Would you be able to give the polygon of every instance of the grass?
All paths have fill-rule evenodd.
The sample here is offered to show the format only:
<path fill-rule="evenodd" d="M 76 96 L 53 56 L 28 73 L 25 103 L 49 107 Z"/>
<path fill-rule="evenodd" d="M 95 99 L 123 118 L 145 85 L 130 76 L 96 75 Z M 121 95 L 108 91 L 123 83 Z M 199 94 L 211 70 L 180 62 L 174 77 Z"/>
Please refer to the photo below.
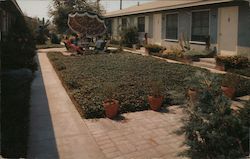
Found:
<path fill-rule="evenodd" d="M 102 102 L 106 97 L 106 87 L 111 84 L 114 89 L 114 98 L 120 101 L 120 113 L 138 111 L 148 109 L 147 96 L 150 92 L 153 81 L 161 81 L 163 85 L 161 86 L 164 88 L 163 93 L 166 98 L 165 105 L 184 103 L 186 91 L 189 86 L 187 77 L 193 76 L 199 70 L 209 72 L 206 70 L 182 64 L 178 64 L 168 63 L 162 60 L 156 59 L 152 57 L 144 57 L 144 56 L 127 53 L 111 54 L 100 54 L 74 57 L 70 56 L 64 56 L 59 53 L 49 53 L 48 56 L 68 90 L 69 94 L 73 97 L 77 104 L 83 110 L 85 119 L 86 118 L 104 117 Z M 250 88 L 250 80 L 241 79 L 237 89 L 238 95 L 246 94 L 250 91 L 242 88 Z"/>
<path fill-rule="evenodd" d="M 32 81 L 32 77 L 30 76 L 27 77 L 23 75 L 18 77 L 2 75 L 1 106 L 1 156 L 8 158 L 26 158 L 28 140 L 29 124 L 30 90 L 30 86 Z"/>

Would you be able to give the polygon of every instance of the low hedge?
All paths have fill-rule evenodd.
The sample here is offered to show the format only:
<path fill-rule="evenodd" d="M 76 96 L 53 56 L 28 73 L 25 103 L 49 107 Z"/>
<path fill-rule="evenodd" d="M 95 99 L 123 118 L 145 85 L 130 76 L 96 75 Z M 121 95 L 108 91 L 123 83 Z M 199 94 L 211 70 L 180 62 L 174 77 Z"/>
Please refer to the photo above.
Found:
<path fill-rule="evenodd" d="M 149 45 L 145 45 L 145 47 L 149 52 L 150 53 L 158 53 L 163 50 L 165 49 L 165 48 L 159 45 L 155 44 L 147 44 Z"/>
<path fill-rule="evenodd" d="M 185 95 L 189 84 L 186 78 L 194 75 L 196 71 L 201 70 L 209 73 L 207 70 L 185 65 L 179 64 L 167 63 L 167 62 L 150 57 L 146 57 L 134 54 L 127 53 L 113 54 L 100 54 L 81 56 L 64 56 L 58 53 L 49 53 L 48 56 L 56 69 L 58 64 L 56 61 L 62 62 L 67 68 L 62 70 L 57 70 L 60 77 L 68 89 L 69 93 L 74 99 L 83 111 L 85 118 L 95 118 L 104 117 L 104 110 L 101 102 L 106 98 L 106 93 L 104 88 L 111 83 L 113 88 L 114 88 L 113 97 L 120 102 L 120 113 L 139 111 L 148 109 L 147 96 L 150 92 L 151 86 L 150 82 L 155 80 L 159 81 L 163 81 L 163 93 L 166 98 L 165 106 L 175 104 L 181 104 L 185 102 Z M 236 91 L 240 94 L 249 94 L 250 90 L 245 89 L 250 87 L 250 80 L 241 79 L 243 80 L 239 83 L 239 90 Z"/>
<path fill-rule="evenodd" d="M 248 58 L 243 56 L 217 56 L 216 59 L 217 64 L 223 64 L 225 67 L 225 69 L 232 68 L 234 68 L 239 69 L 248 67 L 249 63 L 248 62 Z"/>

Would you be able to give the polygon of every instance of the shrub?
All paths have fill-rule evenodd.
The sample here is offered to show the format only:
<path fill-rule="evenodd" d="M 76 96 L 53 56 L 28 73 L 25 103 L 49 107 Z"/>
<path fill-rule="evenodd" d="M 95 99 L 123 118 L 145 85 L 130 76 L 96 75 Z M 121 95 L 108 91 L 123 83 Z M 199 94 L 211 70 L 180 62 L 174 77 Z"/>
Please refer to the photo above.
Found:
<path fill-rule="evenodd" d="M 216 158 L 237 158 L 244 157 L 244 153 L 242 150 L 242 141 L 246 134 L 240 120 L 235 116 L 230 107 L 231 103 L 228 98 L 225 97 L 221 91 L 219 86 L 215 80 L 207 78 L 203 75 L 201 76 L 197 76 L 198 79 L 204 79 L 202 83 L 198 83 L 201 87 L 201 91 L 199 92 L 198 101 L 193 103 L 189 103 L 188 109 L 187 110 L 188 114 L 188 118 L 185 123 L 184 130 L 186 137 L 186 144 L 191 148 L 187 150 L 188 156 L 192 158 L 207 158 L 211 159 Z"/>
<path fill-rule="evenodd" d="M 131 47 L 133 46 L 131 45 L 138 43 L 138 37 L 139 37 L 137 29 L 138 28 L 132 27 L 128 28 L 127 28 L 123 30 L 121 34 L 122 42 L 124 45 L 124 46 Z"/>
<path fill-rule="evenodd" d="M 61 41 L 58 36 L 54 33 L 52 33 L 51 36 L 51 43 L 54 44 L 60 44 L 60 40 Z"/>
<path fill-rule="evenodd" d="M 242 144 L 243 152 L 244 150 L 246 156 L 250 153 L 249 144 L 250 138 L 249 134 L 250 128 L 250 119 L 249 121 L 250 113 L 250 100 L 248 100 L 247 102 L 246 100 L 244 107 L 239 110 L 238 118 L 240 119 L 245 131 L 244 133 L 245 135 L 242 139 Z"/>
<path fill-rule="evenodd" d="M 179 49 L 175 48 L 171 48 L 171 49 L 164 50 L 162 54 L 162 57 L 171 59 L 176 60 L 180 58 L 183 58 L 184 56 L 183 51 Z"/>
<path fill-rule="evenodd" d="M 150 53 L 158 53 L 163 50 L 164 50 L 164 47 L 161 46 L 156 44 L 147 44 L 149 45 L 145 45 L 145 47 L 149 52 Z"/>
<path fill-rule="evenodd" d="M 224 65 L 226 69 L 231 68 L 239 68 L 237 69 L 248 67 L 248 58 L 243 56 L 217 56 L 216 58 L 216 62 L 219 64 L 224 64 Z"/>
<path fill-rule="evenodd" d="M 7 158 L 26 158 L 27 148 L 28 144 L 29 128 L 29 121 L 30 99 L 30 89 L 31 83 L 33 78 L 32 73 L 29 69 L 16 69 L 18 70 L 13 70 L 6 72 L 2 72 L 1 81 L 2 82 L 1 89 L 1 124 L 1 153 L 2 157 Z"/>
<path fill-rule="evenodd" d="M 23 17 L 18 17 L 15 22 L 11 27 L 8 35 L 6 39 L 5 38 L 1 44 L 0 43 L 2 51 L 1 58 L 1 63 L 2 69 L 11 69 L 28 68 L 34 71 L 37 69 L 37 65 L 34 59 L 35 54 L 36 56 L 34 38 L 32 34 L 32 31 L 28 27 Z"/>
<path fill-rule="evenodd" d="M 56 61 L 54 61 L 55 66 L 58 71 L 61 71 L 66 69 L 66 68 L 65 64 L 58 60 Z"/>
<path fill-rule="evenodd" d="M 211 50 L 205 50 L 201 51 L 189 50 L 190 51 L 186 51 L 184 54 L 184 55 L 196 58 L 209 58 L 214 57 L 215 53 L 215 51 Z"/>

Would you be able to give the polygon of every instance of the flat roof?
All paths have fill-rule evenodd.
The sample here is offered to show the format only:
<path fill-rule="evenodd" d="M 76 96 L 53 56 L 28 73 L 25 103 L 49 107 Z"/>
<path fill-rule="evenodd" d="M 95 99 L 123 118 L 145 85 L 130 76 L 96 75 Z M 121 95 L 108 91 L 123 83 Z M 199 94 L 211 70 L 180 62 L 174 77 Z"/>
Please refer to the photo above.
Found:
<path fill-rule="evenodd" d="M 21 9 L 16 1 L 17 0 L 11 0 L 11 1 L 15 6 L 22 16 L 24 16 L 24 15 Z"/>
<path fill-rule="evenodd" d="M 137 14 L 152 12 L 166 10 L 182 8 L 196 6 L 212 4 L 227 2 L 234 1 L 232 0 L 177 0 L 179 1 L 171 0 L 165 0 L 163 1 L 156 1 L 143 4 L 142 4 L 138 6 L 134 6 L 120 10 L 115 11 L 106 13 L 104 16 L 104 17 L 109 18 L 123 16 Z"/>

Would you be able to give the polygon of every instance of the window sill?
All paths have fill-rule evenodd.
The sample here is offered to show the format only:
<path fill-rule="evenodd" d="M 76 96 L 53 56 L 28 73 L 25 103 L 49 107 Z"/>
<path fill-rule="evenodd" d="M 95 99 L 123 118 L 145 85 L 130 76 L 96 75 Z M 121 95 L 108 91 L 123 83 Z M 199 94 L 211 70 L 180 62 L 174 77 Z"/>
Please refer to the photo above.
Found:
<path fill-rule="evenodd" d="M 194 44 L 205 45 L 207 43 L 203 42 L 195 41 L 190 41 L 190 44 Z"/>
<path fill-rule="evenodd" d="M 178 40 L 176 39 L 164 39 L 164 41 L 173 42 L 178 42 Z"/>

